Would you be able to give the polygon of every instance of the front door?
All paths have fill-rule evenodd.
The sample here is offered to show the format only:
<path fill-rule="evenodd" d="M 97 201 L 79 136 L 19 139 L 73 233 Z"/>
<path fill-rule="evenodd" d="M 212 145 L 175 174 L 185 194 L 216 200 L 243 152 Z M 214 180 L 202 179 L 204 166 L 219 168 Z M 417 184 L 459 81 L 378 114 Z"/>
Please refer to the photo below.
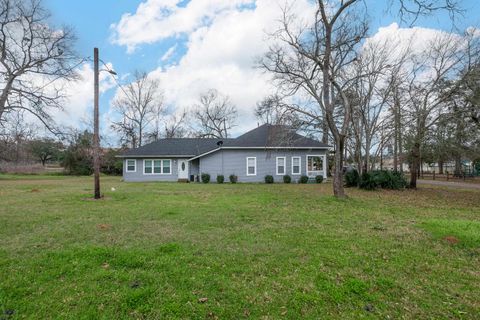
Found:
<path fill-rule="evenodd" d="M 178 160 L 178 179 L 188 179 L 188 161 L 186 160 Z"/>

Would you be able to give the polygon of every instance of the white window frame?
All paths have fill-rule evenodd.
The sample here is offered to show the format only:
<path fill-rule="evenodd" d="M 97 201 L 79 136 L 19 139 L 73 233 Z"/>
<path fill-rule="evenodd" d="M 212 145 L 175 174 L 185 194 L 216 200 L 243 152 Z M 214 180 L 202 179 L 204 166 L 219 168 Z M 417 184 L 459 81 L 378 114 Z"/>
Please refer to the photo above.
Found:
<path fill-rule="evenodd" d="M 287 174 L 286 171 L 286 166 L 287 168 L 286 161 L 286 157 L 284 156 L 282 157 L 276 157 L 276 175 L 282 175 L 282 176 Z M 284 164 L 283 162 L 284 171 L 283 173 L 279 173 L 279 159 L 283 159 Z"/>
<path fill-rule="evenodd" d="M 135 159 L 126 159 L 126 172 L 136 172 L 137 164 L 137 160 Z M 134 170 L 129 170 L 128 167 L 129 167 L 128 163 L 129 161 L 133 161 L 134 163 Z"/>
<path fill-rule="evenodd" d="M 326 176 L 326 155 L 316 154 L 312 154 L 314 155 L 306 155 L 306 175 L 310 177 L 315 176 L 310 174 L 312 173 L 316 173 L 315 175 L 321 174 L 321 176 L 322 174 L 325 180 Z M 308 158 L 311 157 L 316 157 L 323 158 L 323 165 L 322 170 L 318 171 L 309 171 L 308 168 Z"/>
<path fill-rule="evenodd" d="M 172 171 L 172 167 L 173 161 L 170 159 L 144 159 L 143 162 L 143 175 L 172 175 L 173 169 Z M 164 173 L 163 166 L 163 161 L 170 161 L 170 173 Z M 146 173 L 145 170 L 146 166 L 145 165 L 146 161 L 152 161 L 152 173 Z M 160 161 L 160 173 L 155 173 L 154 170 L 155 170 L 154 161 Z"/>
<path fill-rule="evenodd" d="M 301 156 L 292 156 L 291 159 L 291 171 L 292 175 L 301 175 L 302 170 L 301 167 Z M 297 173 L 294 172 L 294 159 L 298 159 L 299 163 L 299 172 Z"/>
<path fill-rule="evenodd" d="M 246 157 L 246 175 L 249 176 L 256 176 L 257 174 L 257 158 L 255 157 Z M 248 166 L 249 160 L 250 159 L 254 159 L 254 172 L 253 174 L 249 174 Z"/>

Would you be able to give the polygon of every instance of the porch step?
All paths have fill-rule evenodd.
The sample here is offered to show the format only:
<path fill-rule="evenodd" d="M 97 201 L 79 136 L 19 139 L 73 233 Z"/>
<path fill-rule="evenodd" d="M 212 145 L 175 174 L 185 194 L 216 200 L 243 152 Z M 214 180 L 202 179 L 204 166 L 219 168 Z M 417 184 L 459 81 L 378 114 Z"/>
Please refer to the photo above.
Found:
<path fill-rule="evenodd" d="M 178 179 L 177 183 L 178 182 L 183 183 L 188 183 L 189 181 L 189 179 Z"/>

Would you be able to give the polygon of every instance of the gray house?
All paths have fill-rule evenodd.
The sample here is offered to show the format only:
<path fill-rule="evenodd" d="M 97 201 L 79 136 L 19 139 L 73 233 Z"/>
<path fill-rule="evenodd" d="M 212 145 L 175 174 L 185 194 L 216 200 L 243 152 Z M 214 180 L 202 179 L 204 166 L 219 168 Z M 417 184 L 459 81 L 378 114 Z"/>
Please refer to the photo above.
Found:
<path fill-rule="evenodd" d="M 263 182 L 265 175 L 272 175 L 276 181 L 281 182 L 284 175 L 290 175 L 293 181 L 297 181 L 300 176 L 305 175 L 311 177 L 319 175 L 326 176 L 328 146 L 318 141 L 302 136 L 285 126 L 265 124 L 234 139 L 184 138 L 163 139 L 135 149 L 128 150 L 120 156 L 124 162 L 123 177 L 125 181 L 197 181 L 200 173 L 209 173 L 214 182 L 217 175 L 224 175 L 226 180 L 232 174 L 238 176 L 238 182 Z"/>

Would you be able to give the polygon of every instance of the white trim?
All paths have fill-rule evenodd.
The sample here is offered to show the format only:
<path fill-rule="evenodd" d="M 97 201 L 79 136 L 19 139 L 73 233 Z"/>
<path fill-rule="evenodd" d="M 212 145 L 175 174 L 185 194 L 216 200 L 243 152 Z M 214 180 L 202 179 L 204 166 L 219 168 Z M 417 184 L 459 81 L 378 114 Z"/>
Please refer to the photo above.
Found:
<path fill-rule="evenodd" d="M 137 164 L 137 159 L 126 159 L 126 168 L 125 172 L 129 173 L 136 172 Z M 128 166 L 128 161 L 132 161 L 133 160 L 134 162 L 134 170 L 128 170 L 129 164 Z"/>
<path fill-rule="evenodd" d="M 246 157 L 246 175 L 249 176 L 256 176 L 257 174 L 257 158 L 255 157 Z M 249 169 L 248 162 L 249 159 L 254 159 L 254 172 L 253 174 L 249 174 L 248 167 Z"/>
<path fill-rule="evenodd" d="M 286 157 L 284 156 L 280 156 L 282 157 L 276 157 L 276 175 L 286 175 Z M 283 159 L 284 163 L 283 164 L 284 171 L 283 173 L 279 173 L 279 159 Z"/>
<path fill-rule="evenodd" d="M 245 150 L 254 149 L 266 150 L 271 149 L 280 149 L 287 150 L 291 149 L 300 150 L 326 150 L 331 148 L 329 147 L 278 147 L 224 147 L 222 146 L 221 148 L 217 148 L 190 158 L 188 161 L 191 161 L 209 154 L 218 151 L 222 149 L 233 149 L 242 150 L 247 149 Z M 142 156 L 138 156 L 136 157 L 140 157 Z"/>
<path fill-rule="evenodd" d="M 322 175 L 326 180 L 326 155 L 318 155 L 313 154 L 315 155 L 306 155 L 306 175 L 310 177 L 311 176 Z M 323 158 L 323 169 L 321 170 L 313 171 L 309 171 L 308 168 L 308 157 L 318 157 Z M 313 175 L 310 175 L 310 173 L 313 173 Z"/>
<path fill-rule="evenodd" d="M 193 157 L 187 160 L 187 161 L 191 161 L 201 157 L 217 151 L 221 149 L 222 148 L 216 148 L 218 149 L 214 149 L 199 155 Z"/>
<path fill-rule="evenodd" d="M 172 175 L 173 173 L 173 161 L 170 159 L 158 158 L 156 159 L 143 159 L 143 175 Z M 168 173 L 164 173 L 163 166 L 163 161 L 168 161 L 166 160 L 170 161 L 170 172 Z M 145 170 L 146 167 L 145 164 L 146 161 L 152 161 L 152 173 L 146 173 Z M 155 173 L 154 170 L 155 170 L 154 161 L 160 161 L 160 173 Z"/>
<path fill-rule="evenodd" d="M 302 149 L 306 150 L 321 149 L 328 149 L 331 147 L 293 147 L 287 146 L 267 147 L 235 147 L 237 146 L 230 147 L 226 146 L 228 147 L 222 147 L 218 149 L 286 149 L 284 150 L 293 149 Z"/>
<path fill-rule="evenodd" d="M 291 174 L 294 175 L 301 175 L 302 170 L 301 169 L 301 158 L 303 157 L 299 156 L 292 156 L 291 159 Z M 293 159 L 298 159 L 299 161 L 299 172 L 297 173 L 294 172 L 294 163 Z"/>
<path fill-rule="evenodd" d="M 184 155 L 162 155 L 156 154 L 158 155 L 116 155 L 115 158 L 140 158 L 157 159 L 158 157 L 175 158 L 187 158 L 195 156 L 193 155 L 188 155 L 190 154 Z"/>

